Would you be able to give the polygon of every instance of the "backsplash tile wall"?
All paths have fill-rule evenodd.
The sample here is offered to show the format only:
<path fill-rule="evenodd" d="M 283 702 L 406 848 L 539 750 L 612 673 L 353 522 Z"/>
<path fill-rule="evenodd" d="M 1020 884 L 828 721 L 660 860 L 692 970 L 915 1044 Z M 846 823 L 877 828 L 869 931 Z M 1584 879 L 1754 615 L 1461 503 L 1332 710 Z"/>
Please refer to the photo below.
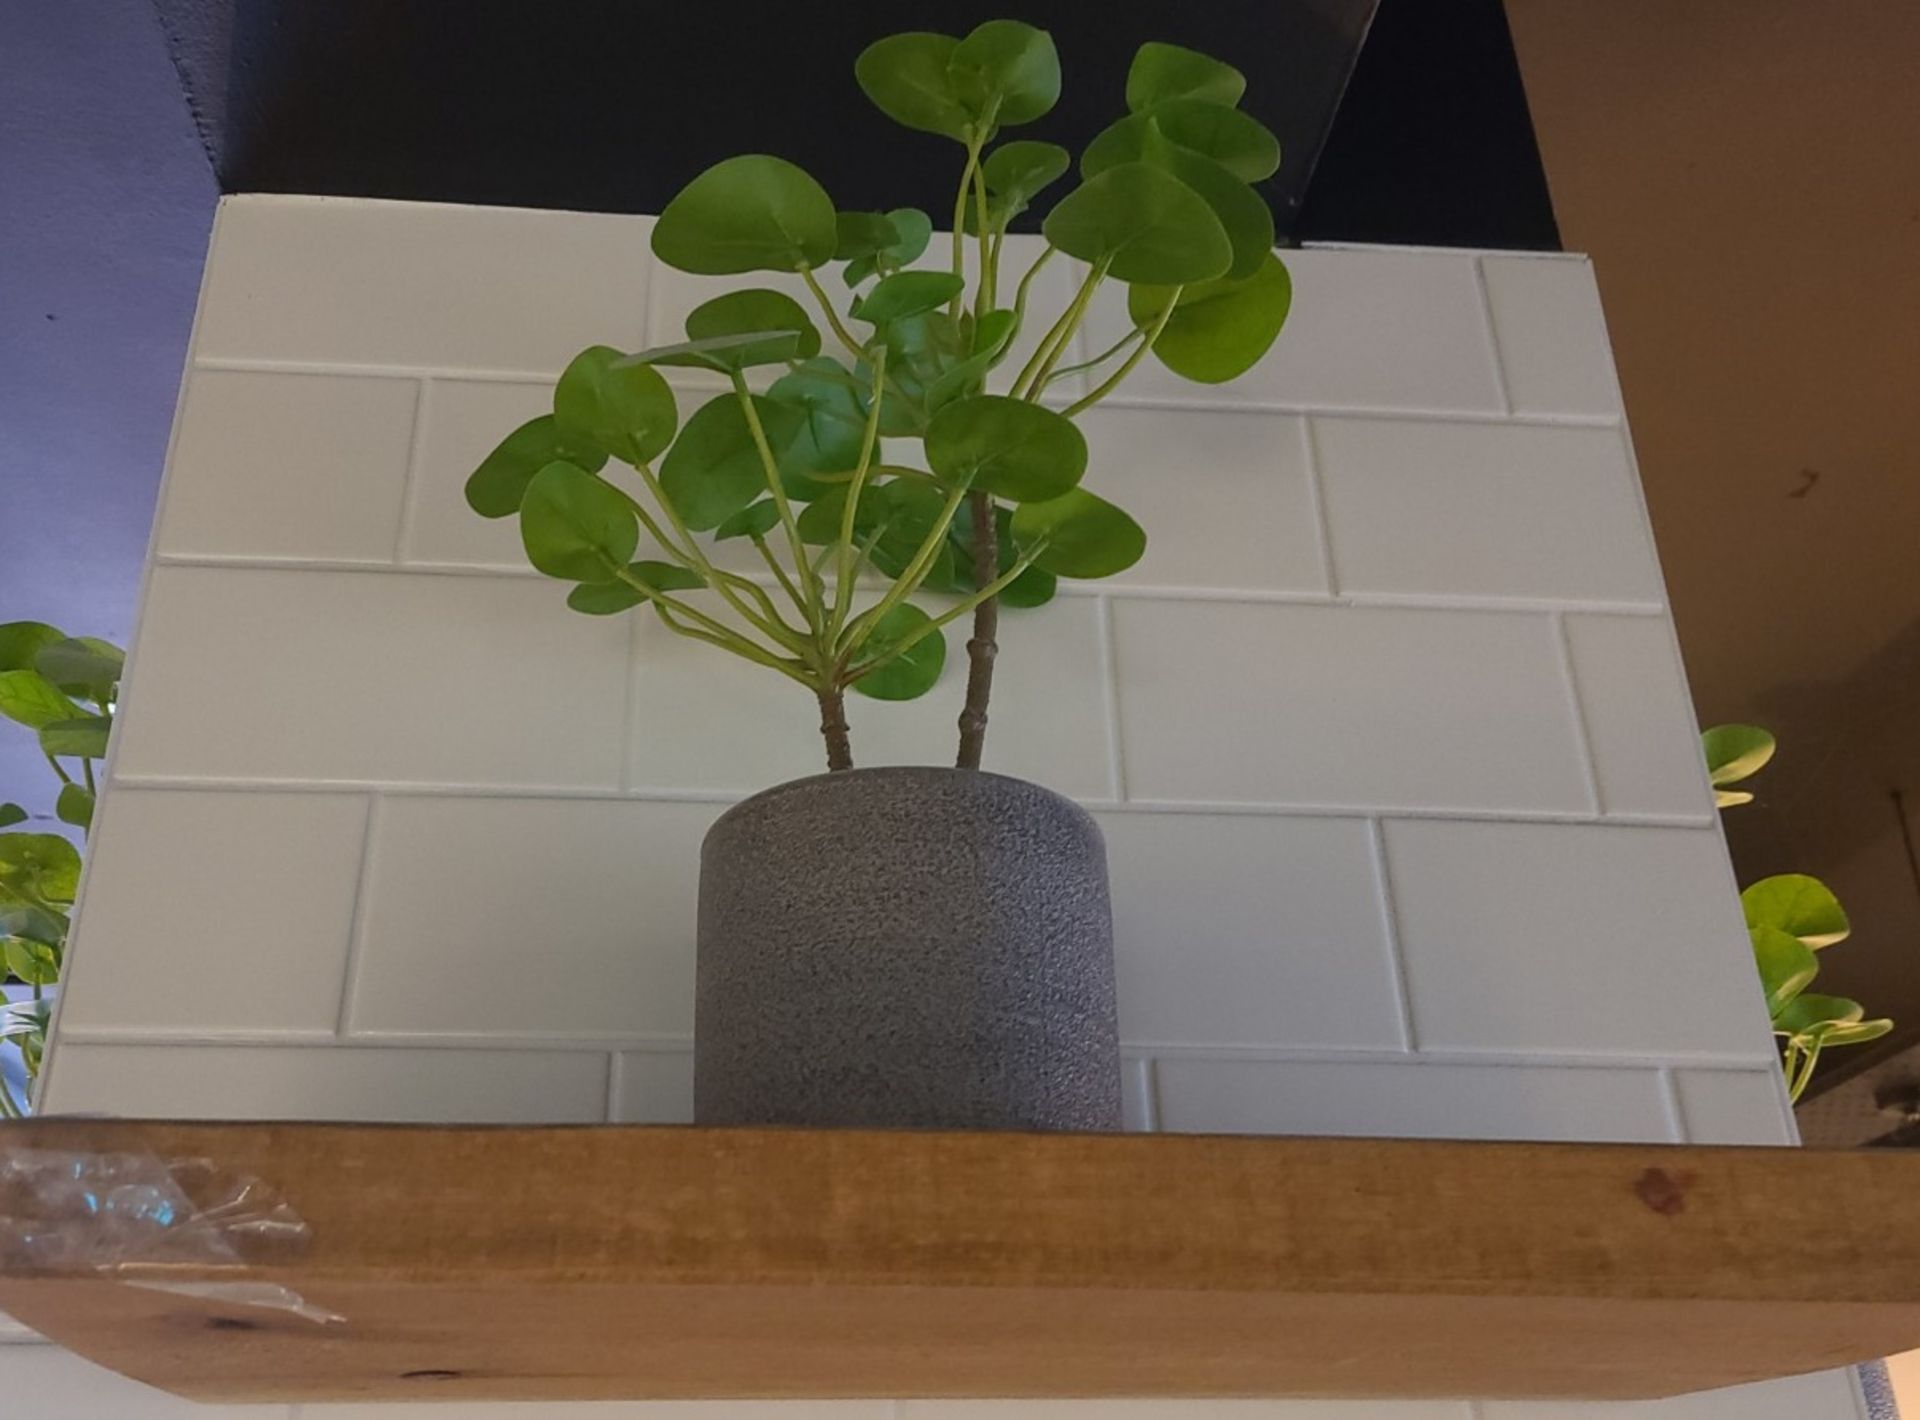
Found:
<path fill-rule="evenodd" d="M 1112 845 L 1130 1121 L 1157 1129 L 1787 1143 L 1791 1133 L 1632 467 L 1591 271 L 1583 259 L 1353 248 L 1291 252 L 1296 311 L 1273 356 L 1237 385 L 1196 388 L 1153 368 L 1089 417 L 1090 483 L 1143 515 L 1151 547 L 1134 572 L 1005 619 L 991 766 L 1046 782 L 1094 808 Z M 546 383 L 579 346 L 674 338 L 680 312 L 721 284 L 649 268 L 647 218 L 252 196 L 222 204 L 45 1103 L 52 1110 L 208 1116 L 460 1120 L 684 1120 L 690 1107 L 692 921 L 699 835 L 728 801 L 822 765 L 812 706 L 796 689 L 637 620 L 590 620 L 565 611 L 564 588 L 526 570 L 511 526 L 481 523 L 459 498 L 465 473 L 504 432 L 546 405 Z M 949 758 L 956 677 L 925 702 L 852 707 L 863 763 Z M 1138 1419 L 1468 1420 L 1460 1403 L 1128 1405 Z M 1851 1383 L 1831 1375 L 1772 1390 L 1604 1414 L 1733 1419 L 1775 1394 L 1802 1420 L 1854 1416 Z M 1115 1406 L 908 1406 L 938 1420 L 1111 1416 Z M 854 1408 L 723 1405 L 698 1415 L 853 1415 Z M 38 1352 L 25 1384 L 94 1373 Z M 1106 302 L 1088 338 L 1103 347 L 1125 315 Z M 582 1413 L 655 1417 L 665 1408 L 617 1406 Z M 452 1406 L 450 1420 L 520 1411 Z M 1550 1411 L 1489 1405 L 1482 1420 Z"/>

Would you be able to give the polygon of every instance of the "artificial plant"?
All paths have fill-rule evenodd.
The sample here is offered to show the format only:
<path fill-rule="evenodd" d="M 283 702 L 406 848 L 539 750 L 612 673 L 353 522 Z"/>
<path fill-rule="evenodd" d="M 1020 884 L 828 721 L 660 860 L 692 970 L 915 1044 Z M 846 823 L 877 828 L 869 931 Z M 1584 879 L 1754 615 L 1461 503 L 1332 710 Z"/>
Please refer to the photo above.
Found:
<path fill-rule="evenodd" d="M 25 621 L 0 624 L 0 714 L 35 731 L 41 749 L 60 785 L 54 816 L 86 837 L 93 819 L 97 781 L 95 766 L 106 754 L 124 658 L 118 647 L 94 638 L 72 638 L 44 623 Z M 0 1048 L 10 1044 L 21 1052 L 29 1082 L 38 1077 L 52 1010 L 45 989 L 57 984 L 63 966 L 70 914 L 77 894 L 81 865 L 80 853 L 66 836 L 18 828 L 31 817 L 17 802 L 3 802 L 0 811 L 0 983 L 22 982 L 32 990 L 30 1000 L 6 1005 L 0 1016 Z M 26 1109 L 0 1079 L 0 1117 L 19 1117 Z"/>
<path fill-rule="evenodd" d="M 1783 1067 L 1791 1100 L 1797 1102 L 1805 1092 L 1824 1049 L 1866 1043 L 1886 1035 L 1894 1026 L 1892 1019 L 1866 1019 L 1864 1006 L 1853 1000 L 1806 991 L 1820 971 L 1817 953 L 1849 937 L 1850 920 L 1833 892 L 1816 878 L 1802 874 L 1780 874 L 1761 879 L 1742 890 L 1741 903 L 1775 1036 L 1781 1041 Z M 1772 733 L 1749 725 L 1720 725 L 1705 731 L 1701 739 L 1718 808 L 1750 804 L 1753 793 L 1731 787 L 1744 782 L 1770 762 L 1778 746 Z"/>
<path fill-rule="evenodd" d="M 1070 171 L 1074 157 L 1058 144 L 1000 136 L 1046 115 L 1061 92 L 1060 64 L 1050 36 L 1027 24 L 998 19 L 964 36 L 904 33 L 871 44 L 854 65 L 859 86 L 895 122 L 953 140 L 961 152 L 949 237 L 933 248 L 934 221 L 920 210 L 844 211 L 799 167 L 771 155 L 734 156 L 700 174 L 668 204 L 652 231 L 655 257 L 684 272 L 722 277 L 764 271 L 794 276 L 829 333 L 793 293 L 769 288 L 729 289 L 690 312 L 684 342 L 631 354 L 596 345 L 571 361 L 556 386 L 552 412 L 513 430 L 469 478 L 467 500 L 484 517 L 516 516 L 535 569 L 575 584 L 568 605 L 595 616 L 648 606 L 671 631 L 737 654 L 804 687 L 816 697 L 830 770 L 852 767 L 844 692 L 902 701 L 928 693 L 944 670 L 946 625 L 972 617 L 957 765 L 978 768 L 986 731 L 1001 607 L 1034 607 L 1052 598 L 1058 578 L 1105 578 L 1140 558 L 1146 535 L 1129 514 L 1082 486 L 1088 449 L 1074 418 L 1109 397 L 1150 351 L 1175 372 L 1203 383 L 1231 380 L 1263 356 L 1285 321 L 1292 293 L 1266 203 L 1252 187 L 1278 169 L 1278 140 L 1238 106 L 1246 81 L 1235 68 L 1177 45 L 1142 45 L 1125 81 L 1125 112 L 1078 155 L 1078 182 L 1045 213 L 1042 251 L 1017 277 L 1001 268 L 1009 224 Z M 1064 257 L 1082 263 L 1072 298 L 1015 369 L 1009 358 L 1030 322 L 1029 298 L 1041 270 Z M 1125 284 L 1131 327 L 1105 350 L 1065 364 L 1097 291 L 1110 280 Z M 721 374 L 731 386 L 682 418 L 662 368 Z M 747 541 L 760 559 L 753 576 L 716 565 L 708 542 Z M 844 310 L 821 277 L 837 265 Z M 1079 374 L 1088 389 L 1072 398 L 1061 383 Z"/>

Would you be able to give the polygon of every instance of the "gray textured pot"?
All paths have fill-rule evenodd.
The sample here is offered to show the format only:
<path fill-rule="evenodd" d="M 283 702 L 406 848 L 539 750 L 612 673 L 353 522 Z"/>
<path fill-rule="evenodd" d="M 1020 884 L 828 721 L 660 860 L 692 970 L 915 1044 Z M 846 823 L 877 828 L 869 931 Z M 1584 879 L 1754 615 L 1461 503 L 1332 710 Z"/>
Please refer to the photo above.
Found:
<path fill-rule="evenodd" d="M 701 1124 L 1103 1130 L 1122 1127 L 1111 923 L 1104 846 L 1097 826 L 1079 806 L 1035 784 L 979 771 L 904 767 L 846 771 L 787 783 L 738 804 L 715 823 L 702 848 L 696 990 L 695 1118 Z"/>

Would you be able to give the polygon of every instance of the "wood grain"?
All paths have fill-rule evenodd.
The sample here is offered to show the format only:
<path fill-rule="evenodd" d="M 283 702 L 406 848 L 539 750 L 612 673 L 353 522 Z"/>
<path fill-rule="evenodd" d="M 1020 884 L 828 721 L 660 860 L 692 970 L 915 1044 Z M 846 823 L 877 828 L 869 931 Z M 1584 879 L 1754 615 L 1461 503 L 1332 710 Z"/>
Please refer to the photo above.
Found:
<path fill-rule="evenodd" d="M 0 1127 L 0 1149 L 142 1150 L 170 1158 L 208 1158 L 271 1181 L 313 1228 L 305 1257 L 244 1270 L 347 1319 L 336 1325 L 104 1280 L 0 1275 L 0 1308 L 105 1366 L 200 1400 L 954 1396 L 1658 1396 L 1840 1365 L 1920 1345 L 1920 1160 L 1883 1152 L 1172 1136 L 1060 1136 L 617 1128 L 474 1128 L 50 1121 Z M 236 1280 L 214 1269 L 128 1268 L 125 1279 L 174 1283 Z"/>

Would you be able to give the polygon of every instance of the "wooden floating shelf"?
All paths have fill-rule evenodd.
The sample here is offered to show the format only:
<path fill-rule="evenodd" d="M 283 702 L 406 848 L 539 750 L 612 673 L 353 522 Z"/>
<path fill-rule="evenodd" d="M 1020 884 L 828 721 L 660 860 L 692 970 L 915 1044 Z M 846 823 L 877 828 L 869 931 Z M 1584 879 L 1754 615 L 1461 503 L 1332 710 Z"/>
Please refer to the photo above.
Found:
<path fill-rule="evenodd" d="M 41 1120 L 0 1126 L 0 1148 L 106 1151 L 208 1159 L 269 1181 L 312 1227 L 304 1257 L 260 1268 L 134 1268 L 126 1282 L 278 1284 L 345 1320 L 325 1325 L 282 1311 L 108 1279 L 0 1274 L 0 1307 L 87 1358 L 175 1393 L 203 1401 L 761 1397 L 1437 1396 L 1647 1398 L 1832 1367 L 1920 1346 L 1920 1159 L 1893 1152 L 1142 1135 L 1070 1136 L 619 1128 L 490 1128 Z"/>

